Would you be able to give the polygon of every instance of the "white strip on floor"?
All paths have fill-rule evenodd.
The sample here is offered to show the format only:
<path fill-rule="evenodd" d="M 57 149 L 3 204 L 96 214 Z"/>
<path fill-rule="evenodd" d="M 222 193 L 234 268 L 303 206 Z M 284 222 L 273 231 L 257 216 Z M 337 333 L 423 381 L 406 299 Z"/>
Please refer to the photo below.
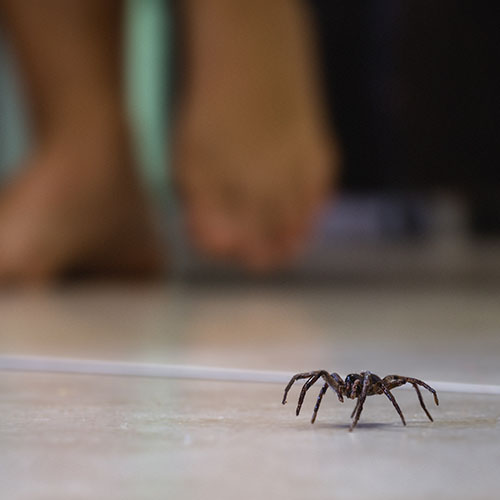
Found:
<path fill-rule="evenodd" d="M 288 372 L 276 371 L 251 370 L 202 366 L 162 364 L 80 359 L 25 356 L 5 356 L 0 356 L 0 371 L 16 371 L 39 372 L 66 373 L 104 375 L 151 377 L 189 379 L 268 383 L 287 383 L 293 374 Z M 440 381 L 426 381 L 438 391 L 477 394 L 487 394 L 500 395 L 500 385 L 476 384 Z"/>

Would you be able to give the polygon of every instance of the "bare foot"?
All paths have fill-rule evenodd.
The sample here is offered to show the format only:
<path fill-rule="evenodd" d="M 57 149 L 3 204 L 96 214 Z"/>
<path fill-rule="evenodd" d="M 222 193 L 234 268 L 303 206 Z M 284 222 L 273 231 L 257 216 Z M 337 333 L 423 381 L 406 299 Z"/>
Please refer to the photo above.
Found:
<path fill-rule="evenodd" d="M 195 241 L 202 250 L 218 257 L 234 260 L 253 270 L 267 270 L 287 263 L 300 252 L 314 218 L 327 193 L 333 169 L 336 165 L 336 149 L 329 141 L 319 106 L 306 17 L 295 1 L 271 2 L 259 0 L 250 4 L 225 0 L 208 1 L 204 7 L 193 0 L 188 0 L 185 5 L 188 20 L 187 39 L 188 54 L 186 88 L 177 126 L 176 174 L 185 199 L 189 225 Z"/>
<path fill-rule="evenodd" d="M 329 186 L 331 158 L 325 145 L 309 130 L 303 128 L 299 123 L 287 124 L 280 130 L 266 129 L 265 120 L 244 118 L 240 114 L 232 126 L 224 127 L 226 117 L 220 116 L 222 123 L 205 124 L 206 136 L 190 132 L 188 128 L 181 132 L 182 149 L 178 157 L 178 179 L 181 184 L 186 204 L 188 225 L 192 235 L 201 250 L 216 257 L 236 261 L 252 270 L 268 270 L 285 265 L 300 253 L 315 217 L 324 202 Z M 220 107 L 218 113 L 232 115 L 232 109 Z M 199 107 L 200 119 L 204 112 Z"/>
<path fill-rule="evenodd" d="M 133 277 L 158 276 L 162 268 L 161 248 L 148 215 L 147 208 L 122 141 L 109 141 L 105 133 L 89 142 L 89 137 L 59 142 L 42 150 L 29 162 L 21 176 L 5 190 L 0 201 L 0 283 L 34 284 L 51 282 L 73 272 Z"/>

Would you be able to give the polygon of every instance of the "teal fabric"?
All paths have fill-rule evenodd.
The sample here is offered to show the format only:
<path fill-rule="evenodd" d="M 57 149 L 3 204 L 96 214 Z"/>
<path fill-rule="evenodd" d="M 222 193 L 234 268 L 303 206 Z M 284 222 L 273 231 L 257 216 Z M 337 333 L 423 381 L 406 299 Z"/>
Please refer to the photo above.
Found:
<path fill-rule="evenodd" d="M 26 114 L 23 108 L 23 102 L 20 93 L 20 85 L 15 68 L 15 63 L 11 55 L 6 41 L 0 36 L 0 180 L 8 176 L 22 159 L 25 152 L 28 148 L 28 126 L 26 122 Z"/>
<path fill-rule="evenodd" d="M 168 168 L 169 150 L 168 131 L 170 71 L 172 25 L 166 0 L 127 0 L 126 31 L 126 63 L 127 99 L 136 139 L 136 152 L 142 167 L 146 184 L 152 194 L 163 199 L 168 193 L 169 181 Z"/>

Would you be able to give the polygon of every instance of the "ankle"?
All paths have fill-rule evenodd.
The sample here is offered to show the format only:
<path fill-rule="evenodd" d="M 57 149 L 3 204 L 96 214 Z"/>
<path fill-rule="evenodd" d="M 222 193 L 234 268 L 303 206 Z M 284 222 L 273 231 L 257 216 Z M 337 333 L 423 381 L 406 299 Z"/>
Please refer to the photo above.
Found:
<path fill-rule="evenodd" d="M 100 137 L 100 142 L 106 142 L 110 144 L 128 142 L 128 130 L 127 119 L 125 115 L 125 107 L 122 103 L 117 101 L 116 97 L 107 99 L 103 96 L 99 97 L 95 94 L 82 95 L 80 99 L 76 94 L 67 98 L 62 97 L 51 105 L 50 112 L 45 113 L 40 121 L 35 124 L 35 133 L 41 143 L 53 143 L 68 141 L 73 144 L 93 142 Z"/>

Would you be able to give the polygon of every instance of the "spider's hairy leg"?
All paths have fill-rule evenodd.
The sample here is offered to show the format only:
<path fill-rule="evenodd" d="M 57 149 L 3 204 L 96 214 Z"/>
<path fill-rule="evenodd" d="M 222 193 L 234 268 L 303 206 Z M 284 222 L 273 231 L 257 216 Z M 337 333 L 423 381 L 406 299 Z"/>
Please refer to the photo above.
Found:
<path fill-rule="evenodd" d="M 404 426 L 405 425 L 406 427 L 406 422 L 403 414 L 396 400 L 390 391 L 385 385 L 383 381 L 381 381 L 381 383 L 382 389 L 384 393 L 392 403 L 399 415 Z"/>
<path fill-rule="evenodd" d="M 338 400 L 342 403 L 344 402 L 343 395 L 344 382 L 340 375 L 333 371 L 331 374 L 326 373 L 326 377 L 324 374 L 323 378 L 337 394 Z"/>
<path fill-rule="evenodd" d="M 311 420 L 311 424 L 315 424 L 314 423 L 316 419 L 319 408 L 321 404 L 322 399 L 326 392 L 329 386 L 328 383 L 325 382 L 320 391 L 314 408 L 313 413 Z"/>
<path fill-rule="evenodd" d="M 433 394 L 435 404 L 439 406 L 439 402 L 436 390 L 421 380 L 415 378 L 407 377 L 406 378 L 407 382 L 412 384 L 415 388 L 416 384 L 417 384 L 425 388 L 430 392 Z"/>
<path fill-rule="evenodd" d="M 363 384 L 361 394 L 358 398 L 357 404 L 356 405 L 354 419 L 350 426 L 349 431 L 350 433 L 354 429 L 358 422 L 362 411 L 364 403 L 366 399 L 368 391 L 371 381 L 371 373 L 367 371 L 363 373 Z"/>
<path fill-rule="evenodd" d="M 408 379 L 405 377 L 397 375 L 387 375 L 382 379 L 383 383 L 388 390 L 392 390 L 403 385 L 407 383 Z"/>
<path fill-rule="evenodd" d="M 312 425 L 315 422 L 319 408 L 321 404 L 323 398 L 329 386 L 332 387 L 327 381 L 325 383 L 320 391 L 314 408 L 313 413 L 311 420 Z M 337 388 L 335 388 L 336 393 L 338 398 L 340 402 L 344 402 L 342 392 L 344 385 L 344 383 L 342 379 L 337 373 L 333 372 L 331 376 L 337 384 Z"/>
<path fill-rule="evenodd" d="M 338 374 L 334 373 L 330 374 L 325 370 L 318 370 L 309 372 L 299 373 L 293 376 L 288 384 L 285 389 L 282 404 L 286 404 L 287 400 L 287 396 L 289 391 L 294 383 L 298 380 L 306 378 L 310 378 L 317 375 L 323 378 L 328 385 L 335 391 L 338 397 L 339 401 L 343 402 L 342 389 L 343 383 L 342 379 Z"/>
<path fill-rule="evenodd" d="M 300 393 L 300 394 L 296 410 L 296 416 L 298 416 L 300 412 L 306 393 L 311 386 L 314 385 L 321 375 L 320 373 L 317 374 L 309 378 L 304 384 Z"/>
<path fill-rule="evenodd" d="M 433 422 L 433 419 L 426 407 L 420 390 L 417 384 L 414 383 L 412 384 L 415 389 L 416 392 L 421 406 L 424 411 L 429 419 L 429 420 Z"/>
<path fill-rule="evenodd" d="M 356 394 L 358 389 L 361 385 L 362 388 L 362 383 L 361 379 L 356 379 L 358 380 L 355 380 L 352 386 L 352 387 L 351 391 L 355 394 Z"/>
<path fill-rule="evenodd" d="M 359 399 L 358 399 L 354 408 L 350 416 L 351 420 L 353 418 L 355 414 L 358 409 L 359 403 Z"/>
<path fill-rule="evenodd" d="M 287 400 L 287 396 L 289 391 L 295 382 L 298 380 L 306 378 L 310 378 L 318 374 L 318 371 L 313 371 L 311 372 L 306 372 L 295 374 L 291 379 L 287 385 L 285 389 L 282 404 L 286 404 Z"/>

